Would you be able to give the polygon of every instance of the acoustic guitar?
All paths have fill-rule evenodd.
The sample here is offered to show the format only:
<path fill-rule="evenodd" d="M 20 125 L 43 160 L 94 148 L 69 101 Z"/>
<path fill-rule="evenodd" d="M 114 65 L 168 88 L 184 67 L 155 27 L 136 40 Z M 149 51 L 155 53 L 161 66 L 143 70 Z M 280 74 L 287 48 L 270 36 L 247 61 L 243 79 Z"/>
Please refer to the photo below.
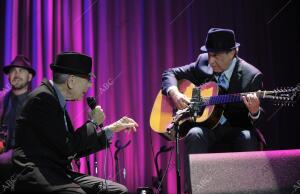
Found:
<path fill-rule="evenodd" d="M 217 83 L 211 81 L 197 87 L 187 80 L 181 80 L 178 85 L 179 91 L 191 99 L 191 103 L 188 108 L 181 110 L 177 110 L 175 109 L 171 99 L 167 96 L 163 95 L 161 89 L 159 92 L 155 100 L 150 117 L 150 125 L 153 131 L 163 135 L 166 139 L 171 141 L 175 140 L 175 131 L 174 126 L 175 122 L 178 123 L 179 129 L 179 137 L 182 138 L 187 134 L 190 128 L 188 127 L 192 122 L 200 124 L 213 130 L 219 123 L 223 112 L 223 105 L 230 103 L 238 103 L 243 101 L 242 97 L 250 93 L 255 93 L 261 99 L 269 99 L 275 102 L 275 105 L 288 106 L 293 105 L 294 102 L 300 91 L 300 83 L 295 87 L 286 88 L 269 91 L 261 91 L 242 93 L 220 95 L 220 90 Z"/>

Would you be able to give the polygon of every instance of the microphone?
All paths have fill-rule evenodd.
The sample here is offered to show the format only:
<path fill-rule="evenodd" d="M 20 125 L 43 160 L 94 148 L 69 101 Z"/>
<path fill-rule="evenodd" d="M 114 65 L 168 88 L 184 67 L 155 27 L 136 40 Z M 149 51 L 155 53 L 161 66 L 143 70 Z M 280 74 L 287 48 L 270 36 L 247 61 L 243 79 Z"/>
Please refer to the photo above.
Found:
<path fill-rule="evenodd" d="M 94 97 L 87 97 L 87 102 L 88 106 L 92 109 L 90 110 L 94 110 L 96 106 L 97 102 L 96 104 L 96 101 Z"/>
<path fill-rule="evenodd" d="M 94 110 L 97 105 L 96 101 L 94 97 L 87 97 L 86 101 L 87 99 L 87 103 L 91 110 Z M 102 128 L 103 128 L 103 123 L 99 124 L 99 127 Z"/>

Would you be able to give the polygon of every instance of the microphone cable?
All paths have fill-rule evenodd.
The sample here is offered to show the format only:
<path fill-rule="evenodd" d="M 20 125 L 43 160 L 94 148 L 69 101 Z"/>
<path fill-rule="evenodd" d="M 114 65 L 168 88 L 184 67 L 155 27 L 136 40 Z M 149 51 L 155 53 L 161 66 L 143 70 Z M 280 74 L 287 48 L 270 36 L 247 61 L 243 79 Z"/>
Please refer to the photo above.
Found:
<path fill-rule="evenodd" d="M 107 137 L 106 137 L 105 142 L 105 151 L 104 164 L 103 168 L 104 178 L 105 189 L 108 194 L 107 181 L 107 168 L 109 167 L 107 167 L 108 145 L 108 141 Z M 94 110 L 97 105 L 95 97 L 87 97 L 86 99 L 87 103 L 91 110 Z M 104 126 L 102 122 L 99 126 L 103 131 Z M 106 133 L 105 135 L 106 136 Z"/>
<path fill-rule="evenodd" d="M 159 180 L 159 184 L 157 188 L 159 194 L 161 191 L 160 190 L 165 177 L 169 169 L 172 157 L 173 151 L 173 150 L 172 148 L 170 156 L 168 161 L 167 168 L 166 168 L 162 178 L 160 182 Z"/>
<path fill-rule="evenodd" d="M 108 146 L 107 148 L 108 144 L 108 139 L 106 139 L 105 142 L 105 151 L 104 164 L 103 168 L 105 169 L 103 169 L 104 173 L 104 179 L 105 189 L 108 194 L 107 179 L 107 170 L 108 166 L 107 166 L 108 150 Z"/>

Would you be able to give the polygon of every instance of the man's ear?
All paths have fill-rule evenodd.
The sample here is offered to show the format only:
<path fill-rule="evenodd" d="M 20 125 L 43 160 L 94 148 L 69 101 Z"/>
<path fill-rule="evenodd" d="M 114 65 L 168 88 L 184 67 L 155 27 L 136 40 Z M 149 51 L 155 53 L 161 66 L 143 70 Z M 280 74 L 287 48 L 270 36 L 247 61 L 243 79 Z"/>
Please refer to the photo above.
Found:
<path fill-rule="evenodd" d="M 28 75 L 28 82 L 32 82 L 31 81 L 33 77 L 33 76 L 30 72 Z"/>
<path fill-rule="evenodd" d="M 74 82 L 76 82 L 75 77 L 74 75 L 70 75 L 67 80 L 67 87 L 70 89 L 74 88 L 74 87 L 76 83 Z"/>
<path fill-rule="evenodd" d="M 236 56 L 237 52 L 237 50 L 235 49 L 231 50 L 229 53 L 231 58 L 234 58 Z"/>

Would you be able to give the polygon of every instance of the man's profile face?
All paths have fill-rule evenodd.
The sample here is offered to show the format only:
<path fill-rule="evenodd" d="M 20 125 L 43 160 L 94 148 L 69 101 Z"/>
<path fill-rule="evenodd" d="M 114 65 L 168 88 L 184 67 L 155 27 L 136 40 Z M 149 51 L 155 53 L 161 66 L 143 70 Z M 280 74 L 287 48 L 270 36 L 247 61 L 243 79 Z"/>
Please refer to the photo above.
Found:
<path fill-rule="evenodd" d="M 72 94 L 71 99 L 74 100 L 78 100 L 82 99 L 84 95 L 85 95 L 87 91 L 91 86 L 92 83 L 91 82 L 88 76 L 73 76 L 74 82 L 74 88 L 72 88 Z"/>
<path fill-rule="evenodd" d="M 224 71 L 227 70 L 227 69 L 231 63 L 232 60 L 234 56 L 236 51 L 234 50 L 231 51 L 225 52 L 208 52 L 208 61 L 213 70 L 213 72 L 215 72 L 219 73 Z"/>
<path fill-rule="evenodd" d="M 21 89 L 22 89 L 28 86 L 28 85 L 32 79 L 32 75 L 27 69 L 18 67 L 14 67 L 12 68 L 11 68 L 8 74 L 9 83 L 11 84 L 12 89 L 16 90 Z"/>

